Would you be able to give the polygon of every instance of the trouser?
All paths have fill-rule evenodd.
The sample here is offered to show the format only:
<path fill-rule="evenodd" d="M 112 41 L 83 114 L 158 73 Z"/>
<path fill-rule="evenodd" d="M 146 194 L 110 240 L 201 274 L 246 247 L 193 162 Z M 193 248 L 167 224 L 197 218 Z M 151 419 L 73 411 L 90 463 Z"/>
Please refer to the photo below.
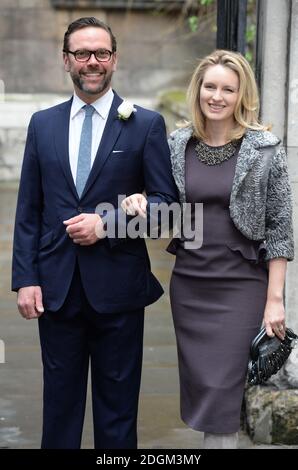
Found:
<path fill-rule="evenodd" d="M 122 313 L 105 314 L 96 312 L 89 304 L 83 289 L 79 271 L 77 266 L 68 295 L 61 309 L 55 312 L 46 311 L 39 319 L 39 327 L 44 373 L 44 396 L 42 448 L 67 449 L 80 448 L 85 410 L 89 361 L 91 366 L 92 402 L 95 448 L 137 448 L 136 426 L 142 362 L 144 309 Z"/>

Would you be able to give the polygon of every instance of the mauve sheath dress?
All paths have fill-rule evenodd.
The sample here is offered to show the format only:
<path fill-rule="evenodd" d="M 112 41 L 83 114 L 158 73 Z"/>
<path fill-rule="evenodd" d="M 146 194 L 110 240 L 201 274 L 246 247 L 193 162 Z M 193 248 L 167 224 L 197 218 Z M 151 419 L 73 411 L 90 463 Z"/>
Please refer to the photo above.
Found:
<path fill-rule="evenodd" d="M 260 328 L 264 312 L 268 279 L 267 264 L 261 259 L 264 252 L 262 243 L 249 240 L 234 226 L 229 213 L 229 203 L 238 151 L 229 159 L 219 164 L 210 166 L 199 161 L 194 150 L 195 141 L 191 138 L 186 149 L 186 201 L 192 203 L 203 202 L 203 243 L 200 249 L 185 250 L 181 241 L 174 239 L 176 259 L 170 285 L 170 294 L 174 325 L 177 341 L 180 384 L 181 414 L 183 421 L 195 430 L 213 433 L 233 433 L 239 431 L 241 408 L 248 364 L 250 343 Z"/>

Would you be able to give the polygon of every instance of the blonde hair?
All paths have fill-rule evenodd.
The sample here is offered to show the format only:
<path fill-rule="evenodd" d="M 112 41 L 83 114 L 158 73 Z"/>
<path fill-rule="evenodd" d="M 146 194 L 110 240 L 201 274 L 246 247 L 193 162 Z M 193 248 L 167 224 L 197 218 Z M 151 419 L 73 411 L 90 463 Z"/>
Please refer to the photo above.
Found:
<path fill-rule="evenodd" d="M 210 66 L 217 65 L 221 65 L 234 71 L 237 75 L 239 79 L 239 88 L 238 97 L 234 113 L 235 125 L 230 134 L 229 139 L 233 140 L 241 138 L 247 129 L 262 130 L 266 130 L 270 127 L 261 124 L 258 119 L 259 111 L 259 98 L 257 86 L 253 71 L 246 59 L 239 53 L 226 50 L 216 50 L 204 58 L 195 69 L 188 88 L 187 95 L 188 104 L 190 109 L 191 118 L 195 137 L 202 139 L 206 139 L 205 126 L 205 118 L 200 107 L 200 92 L 205 73 Z"/>

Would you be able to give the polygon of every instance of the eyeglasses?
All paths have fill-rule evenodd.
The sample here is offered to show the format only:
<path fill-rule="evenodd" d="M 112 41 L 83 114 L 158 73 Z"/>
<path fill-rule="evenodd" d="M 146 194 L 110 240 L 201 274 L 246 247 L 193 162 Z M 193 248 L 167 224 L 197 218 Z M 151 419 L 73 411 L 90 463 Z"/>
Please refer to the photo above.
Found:
<path fill-rule="evenodd" d="M 91 51 L 84 49 L 79 49 L 81 50 L 73 51 L 67 50 L 63 50 L 63 52 L 67 53 L 71 53 L 78 62 L 88 62 L 93 54 L 94 56 L 98 62 L 108 62 L 112 56 L 113 52 L 105 49 L 99 49 L 95 51 Z"/>

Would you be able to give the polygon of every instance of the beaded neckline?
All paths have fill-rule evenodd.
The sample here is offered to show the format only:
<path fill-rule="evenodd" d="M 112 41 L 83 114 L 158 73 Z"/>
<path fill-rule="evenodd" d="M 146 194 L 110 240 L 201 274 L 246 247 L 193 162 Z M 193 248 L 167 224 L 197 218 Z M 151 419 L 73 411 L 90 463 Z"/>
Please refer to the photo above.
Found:
<path fill-rule="evenodd" d="M 195 152 L 198 159 L 203 163 L 210 165 L 217 165 L 229 159 L 234 155 L 239 142 L 239 140 L 229 142 L 221 146 L 214 147 L 207 144 L 200 140 L 198 140 L 195 146 Z"/>

